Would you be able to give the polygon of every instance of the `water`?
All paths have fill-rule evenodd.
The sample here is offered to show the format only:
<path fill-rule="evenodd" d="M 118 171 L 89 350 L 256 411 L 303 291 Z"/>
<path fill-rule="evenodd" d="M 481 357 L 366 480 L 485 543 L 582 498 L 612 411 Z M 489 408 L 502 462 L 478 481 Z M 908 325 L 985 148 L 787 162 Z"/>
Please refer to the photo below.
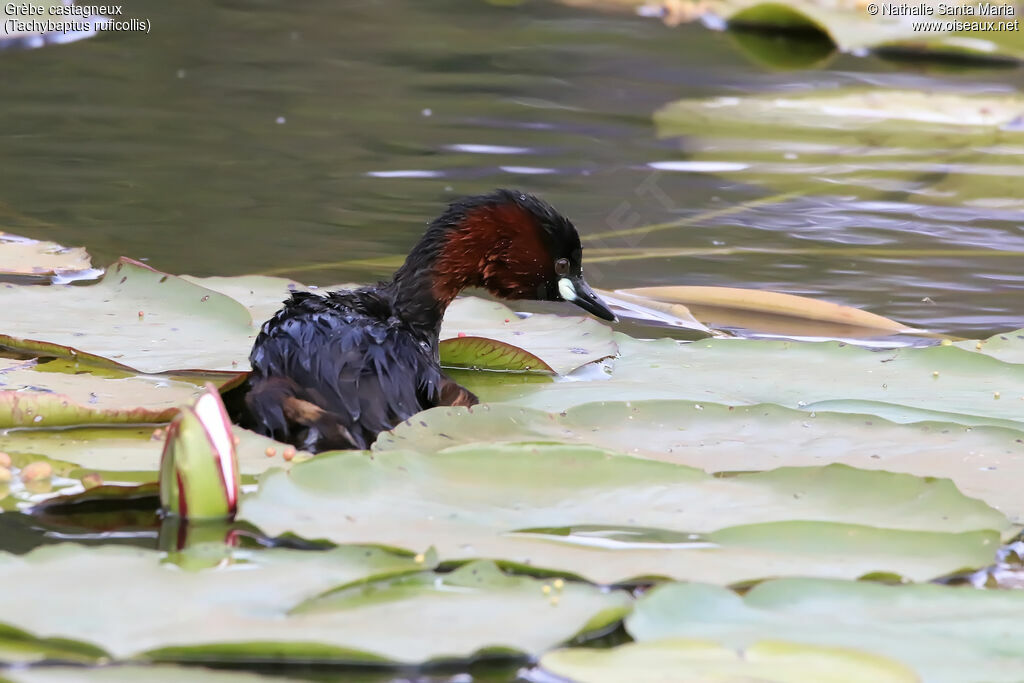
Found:
<path fill-rule="evenodd" d="M 1019 147 L 1004 146 L 954 169 L 945 163 L 949 150 L 871 158 L 863 148 L 798 149 L 799 140 L 731 141 L 691 135 L 658 139 L 651 115 L 655 109 L 678 98 L 780 92 L 854 84 L 1010 91 L 1024 82 L 1020 68 L 960 68 L 836 55 L 811 70 L 773 71 L 743 54 L 743 38 L 693 25 L 674 27 L 627 14 L 605 14 L 537 1 L 510 8 L 472 0 L 367 2 L 218 2 L 138 0 L 125 6 L 125 14 L 151 20 L 152 34 L 107 34 L 86 41 L 0 55 L 4 99 L 0 111 L 0 225 L 11 232 L 87 246 L 100 264 L 124 253 L 164 270 L 202 275 L 271 272 L 318 284 L 385 278 L 446 200 L 506 185 L 540 193 L 574 219 L 584 236 L 716 211 L 787 191 L 793 196 L 641 237 L 588 240 L 591 255 L 608 248 L 690 250 L 690 255 L 596 262 L 587 269 L 592 285 L 607 288 L 661 284 L 711 284 L 774 289 L 858 306 L 922 327 L 974 336 L 1021 327 L 1023 233 L 1019 224 Z M 962 198 L 938 190 L 974 180 Z M 793 41 L 782 46 L 796 56 L 809 44 Z M 749 172 L 730 170 L 737 163 L 751 163 Z"/>

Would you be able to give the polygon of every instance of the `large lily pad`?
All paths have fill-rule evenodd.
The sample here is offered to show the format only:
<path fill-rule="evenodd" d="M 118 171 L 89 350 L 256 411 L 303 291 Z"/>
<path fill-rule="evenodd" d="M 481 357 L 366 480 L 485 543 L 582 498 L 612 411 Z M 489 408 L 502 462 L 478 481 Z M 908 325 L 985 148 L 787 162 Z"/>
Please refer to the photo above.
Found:
<path fill-rule="evenodd" d="M 256 332 L 247 308 L 227 296 L 123 258 L 109 268 L 99 283 L 87 286 L 0 286 L 0 308 L 6 312 L 0 327 L 0 344 L 17 349 L 116 365 L 146 373 L 157 373 L 177 370 L 244 371 L 249 369 L 247 356 Z"/>
<path fill-rule="evenodd" d="M 482 405 L 471 408 L 435 408 L 381 435 L 373 446 L 374 451 L 414 448 L 421 452 L 437 452 L 463 443 L 561 443 L 597 446 L 643 457 L 697 467 L 709 472 L 767 470 L 783 466 L 812 466 L 838 462 L 862 468 L 950 478 L 965 495 L 984 500 L 1018 523 L 1024 523 L 1024 507 L 1018 482 L 1024 481 L 1024 424 L 1018 429 L 994 427 L 972 427 L 943 422 L 894 423 L 871 415 L 814 413 L 771 405 L 734 406 L 686 401 L 610 401 L 576 406 L 560 414 L 500 404 Z"/>
<path fill-rule="evenodd" d="M 1024 112 L 1024 97 L 1014 94 L 965 94 L 919 91 L 873 90 L 855 89 L 780 95 L 761 95 L 680 100 L 666 105 L 654 114 L 660 133 L 670 135 L 727 131 L 741 137 L 761 136 L 771 130 L 792 131 L 796 129 L 823 139 L 867 137 L 877 145 L 884 140 L 903 145 L 944 137 L 991 138 L 992 133 L 1003 128 L 1003 136 L 1020 137 L 1013 127 Z"/>
<path fill-rule="evenodd" d="M 63 545 L 39 549 L 23 557 L 0 555 L 0 583 L 20 589 L 0 594 L 0 622 L 39 636 L 57 636 L 98 646 L 117 659 L 232 661 L 323 661 L 421 663 L 436 659 L 466 659 L 485 652 L 537 654 L 589 629 L 601 629 L 621 618 L 630 604 L 626 593 L 605 592 L 584 584 L 565 585 L 560 591 L 537 579 L 504 576 L 492 563 L 474 563 L 446 576 L 423 571 L 423 558 L 399 557 L 380 550 L 352 547 L 323 552 L 283 551 L 235 551 L 216 568 L 191 571 L 159 561 L 159 553 L 114 547 L 91 549 Z M 55 586 L 72 586 L 58 602 L 39 610 L 38 600 Z M 200 547 L 181 556 L 179 562 L 207 551 Z M 413 572 L 405 578 L 383 578 Z"/>
<path fill-rule="evenodd" d="M 155 423 L 168 421 L 181 405 L 189 402 L 203 389 L 199 384 L 165 377 L 136 375 L 120 372 L 91 372 L 85 367 L 73 370 L 62 365 L 54 372 L 49 364 L 0 358 L 0 428 L 23 427 L 35 428 L 104 423 Z"/>
<path fill-rule="evenodd" d="M 660 137 L 687 136 L 687 161 L 712 161 L 722 165 L 721 174 L 736 181 L 766 186 L 776 192 L 812 193 L 891 201 L 895 193 L 919 204 L 1014 208 L 1023 206 L 1016 191 L 1022 171 L 1006 160 L 1024 136 L 1021 118 L 1024 113 L 1024 98 L 1020 94 L 960 93 L 856 88 L 779 94 L 687 99 L 668 104 L 653 114 Z M 665 171 L 673 170 L 672 160 L 654 166 Z M 893 253 L 889 244 L 884 252 Z"/>
<path fill-rule="evenodd" d="M 946 480 L 923 480 L 905 475 L 861 471 L 838 465 L 822 468 L 792 468 L 720 479 L 688 467 L 618 455 L 595 449 L 564 446 L 480 446 L 455 447 L 428 457 L 404 451 L 332 454 L 264 477 L 256 494 L 243 499 L 239 516 L 273 535 L 286 533 L 343 543 L 375 542 L 419 551 L 433 545 L 444 560 L 501 559 L 517 564 L 576 574 L 604 584 L 648 575 L 730 583 L 786 574 L 856 577 L 882 570 L 921 580 L 965 566 L 989 563 L 1007 520 L 983 503 L 963 496 Z"/>
<path fill-rule="evenodd" d="M 617 683 L 628 680 L 632 683 L 726 683 L 745 681 L 761 683 L 863 683 L 916 683 L 919 679 L 910 669 L 890 659 L 850 649 L 800 645 L 772 640 L 760 641 L 742 649 L 727 648 L 708 640 L 674 638 L 628 644 L 608 650 L 578 649 L 557 650 L 544 656 L 541 661 L 542 668 L 564 679 L 580 683 Z"/>
<path fill-rule="evenodd" d="M 674 584 L 659 587 L 640 600 L 626 627 L 638 642 L 656 642 L 672 637 L 711 639 L 729 648 L 743 648 L 765 639 L 779 639 L 807 645 L 852 648 L 891 658 L 913 669 L 922 680 L 939 683 L 962 683 L 966 681 L 1019 682 L 1024 665 L 1024 592 L 984 591 L 935 585 L 889 586 L 879 584 L 803 579 L 768 581 L 753 588 L 744 598 L 715 586 Z"/>
<path fill-rule="evenodd" d="M 640 341 L 616 334 L 621 356 L 612 362 L 610 375 L 602 381 L 525 384 L 475 385 L 473 376 L 462 378 L 483 400 L 508 402 L 550 411 L 561 411 L 575 405 L 603 401 L 611 397 L 621 400 L 679 399 L 736 406 L 768 403 L 811 411 L 835 409 L 835 401 L 854 401 L 852 412 L 871 413 L 884 407 L 891 420 L 892 407 L 925 412 L 929 418 L 973 426 L 991 421 L 1000 425 L 1023 420 L 1020 397 L 1024 395 L 1024 364 L 1004 363 L 990 356 L 951 346 L 891 349 L 874 351 L 837 342 L 808 343 L 750 340 L 713 339 L 683 344 L 670 340 Z"/>
<path fill-rule="evenodd" d="M 84 248 L 78 247 L 68 248 L 55 243 L 22 237 L 0 231 L 0 274 L 39 277 L 60 275 L 64 276 L 75 275 L 92 270 L 91 260 Z"/>

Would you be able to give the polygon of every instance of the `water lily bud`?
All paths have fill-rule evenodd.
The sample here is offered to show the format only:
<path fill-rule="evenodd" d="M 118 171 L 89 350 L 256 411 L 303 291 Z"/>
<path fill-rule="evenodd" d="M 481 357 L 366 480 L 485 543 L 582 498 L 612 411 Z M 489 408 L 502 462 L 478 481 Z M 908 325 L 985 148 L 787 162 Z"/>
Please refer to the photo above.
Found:
<path fill-rule="evenodd" d="M 183 407 L 168 428 L 161 461 L 160 480 L 161 507 L 166 514 L 192 519 L 232 518 L 236 511 L 239 494 L 239 474 L 237 454 L 231 430 L 231 423 L 217 389 L 210 383 L 191 408 Z"/>
<path fill-rule="evenodd" d="M 5 452 L 0 452 L 0 467 L 10 468 L 12 462 L 11 458 L 9 454 Z"/>
<path fill-rule="evenodd" d="M 11 470 L 4 466 L 0 466 L 0 485 L 11 481 L 13 476 Z"/>

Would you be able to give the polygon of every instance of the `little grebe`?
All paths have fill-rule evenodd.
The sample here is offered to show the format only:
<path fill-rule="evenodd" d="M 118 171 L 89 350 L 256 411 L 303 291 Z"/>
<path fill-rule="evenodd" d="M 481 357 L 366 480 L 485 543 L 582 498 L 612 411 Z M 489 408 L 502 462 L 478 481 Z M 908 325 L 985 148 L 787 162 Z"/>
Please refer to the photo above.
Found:
<path fill-rule="evenodd" d="M 616 318 L 582 278 L 580 239 L 573 224 L 544 201 L 519 191 L 498 190 L 453 203 L 431 226 L 390 281 L 374 286 L 322 295 L 296 292 L 261 330 L 250 355 L 251 367 L 244 422 L 256 431 L 311 451 L 367 447 L 378 435 L 421 410 L 440 405 L 475 405 L 477 397 L 441 373 L 438 351 L 440 325 L 446 308 L 463 288 L 477 286 L 501 298 L 568 301 L 607 321 Z"/>

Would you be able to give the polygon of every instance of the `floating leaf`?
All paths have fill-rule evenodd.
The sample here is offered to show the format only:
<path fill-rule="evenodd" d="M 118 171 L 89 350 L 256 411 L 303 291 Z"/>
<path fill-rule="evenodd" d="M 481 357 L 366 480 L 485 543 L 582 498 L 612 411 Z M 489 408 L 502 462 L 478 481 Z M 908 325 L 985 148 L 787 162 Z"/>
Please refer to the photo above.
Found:
<path fill-rule="evenodd" d="M 676 399 L 738 406 L 765 403 L 809 410 L 836 410 L 835 402 L 855 402 L 852 412 L 869 413 L 876 407 L 883 408 L 890 420 L 892 411 L 924 412 L 929 420 L 939 419 L 966 425 L 1024 421 L 1019 398 L 1024 395 L 1024 364 L 1005 363 L 990 356 L 952 346 L 871 350 L 837 342 L 814 343 L 732 339 L 711 339 L 682 344 L 672 340 L 642 341 L 616 334 L 621 356 L 610 363 L 610 374 L 601 381 L 530 384 L 475 385 L 473 376 L 462 378 L 483 401 L 503 401 L 558 413 L 574 405 L 603 401 L 611 397 L 625 401 Z"/>
<path fill-rule="evenodd" d="M 633 683 L 663 683 L 670 680 L 680 683 L 726 683 L 744 681 L 763 683 L 860 683 L 868 680 L 874 683 L 916 683 L 919 679 L 910 669 L 893 660 L 851 649 L 801 645 L 771 639 L 767 638 L 740 649 L 724 647 L 709 640 L 674 638 L 626 644 L 609 650 L 586 648 L 558 650 L 541 658 L 541 667 L 555 676 L 578 683 L 616 683 L 627 680 Z"/>
<path fill-rule="evenodd" d="M 181 404 L 190 402 L 202 389 L 194 383 L 158 376 L 136 376 L 126 373 L 90 373 L 87 367 L 81 367 L 76 374 L 48 371 L 49 364 L 35 361 L 17 361 L 0 358 L 0 428 L 23 427 L 56 427 L 73 425 L 107 423 L 153 423 L 169 421 Z"/>
<path fill-rule="evenodd" d="M 215 291 L 233 299 L 244 306 L 250 313 L 254 325 L 258 328 L 278 311 L 293 292 L 311 290 L 306 286 L 286 278 L 273 277 L 262 275 L 252 275 L 229 277 L 220 276 L 200 278 L 182 274 L 181 279 L 201 287 Z"/>
<path fill-rule="evenodd" d="M 1024 593 L 1007 591 L 980 591 L 969 588 L 934 585 L 890 586 L 873 583 L 802 579 L 783 579 L 758 584 L 743 597 L 715 586 L 670 584 L 657 588 L 642 598 L 627 621 L 627 630 L 639 642 L 660 642 L 666 638 L 699 638 L 714 641 L 729 649 L 744 648 L 764 639 L 779 639 L 811 646 L 851 648 L 884 656 L 910 667 L 924 681 L 959 683 L 966 681 L 1017 682 L 1024 667 L 1024 622 L 1019 618 L 1024 608 Z"/>
<path fill-rule="evenodd" d="M 0 592 L 0 621 L 34 634 L 49 634 L 102 647 L 111 657 L 212 662 L 302 662 L 423 663 L 433 660 L 469 660 L 481 653 L 536 655 L 580 633 L 605 627 L 622 617 L 631 601 L 624 592 L 606 592 L 584 584 L 569 584 L 546 595 L 543 580 L 503 575 L 490 563 L 474 563 L 448 574 L 419 571 L 430 568 L 429 558 L 400 557 L 377 549 L 347 547 L 324 552 L 235 550 L 222 558 L 218 568 L 189 571 L 160 560 L 160 553 L 107 546 L 94 549 L 65 545 L 40 548 L 23 557 L 0 554 L 0 584 L 20 586 L 20 590 Z M 39 596 L 55 586 L 74 586 L 46 610 L 38 609 Z M 203 559 L 203 547 L 172 556 L 179 565 Z"/>
<path fill-rule="evenodd" d="M 560 414 L 499 404 L 475 406 L 471 409 L 443 407 L 432 409 L 380 436 L 373 446 L 374 451 L 409 449 L 429 453 L 468 443 L 561 443 L 592 446 L 625 452 L 631 455 L 697 467 L 709 472 L 769 470 L 782 466 L 812 466 L 838 462 L 860 468 L 950 478 L 965 495 L 983 500 L 1020 524 L 1024 524 L 1024 500 L 1020 497 L 1019 482 L 1024 481 L 1024 427 L 966 427 L 960 424 L 933 421 L 898 424 L 872 415 L 808 412 L 772 405 L 734 406 L 686 401 L 608 401 L 575 406 Z"/>
<path fill-rule="evenodd" d="M 67 248 L 52 242 L 42 241 L 21 237 L 0 231 L 0 274 L 39 277 L 46 277 L 75 275 L 92 270 L 91 258 L 82 247 Z"/>
<path fill-rule="evenodd" d="M 247 357 L 256 333 L 247 309 L 231 298 L 123 257 L 109 268 L 100 282 L 86 286 L 34 286 L 0 285 L 0 306 L 6 313 L 0 325 L 0 344 L 14 349 L 110 364 L 147 373 L 194 370 L 241 372 L 249 369 Z"/>
<path fill-rule="evenodd" d="M 923 480 L 905 475 L 861 471 L 838 465 L 821 468 L 788 468 L 721 479 L 687 467 L 618 455 L 591 448 L 544 445 L 480 445 L 453 448 L 429 456 L 400 451 L 322 455 L 285 473 L 269 472 L 255 495 L 243 498 L 239 517 L 274 535 L 291 532 L 309 539 L 348 543 L 377 543 L 418 551 L 435 546 L 442 560 L 501 559 L 519 565 L 572 573 L 603 584 L 647 576 L 661 576 L 728 583 L 789 574 L 857 577 L 881 570 L 920 580 L 964 567 L 989 563 L 1007 520 L 979 501 L 963 497 L 948 480 Z"/>
<path fill-rule="evenodd" d="M 741 137 L 763 136 L 772 131 L 799 131 L 823 139 L 855 139 L 868 133 L 875 146 L 889 142 L 905 147 L 942 137 L 990 140 L 993 132 L 1002 130 L 1003 136 L 1020 137 L 1020 133 L 1006 127 L 1014 125 L 1024 113 L 1024 96 L 1017 94 L 970 94 L 905 90 L 834 89 L 798 94 L 779 94 L 680 100 L 666 105 L 653 114 L 660 133 L 670 135 L 727 131 Z"/>

